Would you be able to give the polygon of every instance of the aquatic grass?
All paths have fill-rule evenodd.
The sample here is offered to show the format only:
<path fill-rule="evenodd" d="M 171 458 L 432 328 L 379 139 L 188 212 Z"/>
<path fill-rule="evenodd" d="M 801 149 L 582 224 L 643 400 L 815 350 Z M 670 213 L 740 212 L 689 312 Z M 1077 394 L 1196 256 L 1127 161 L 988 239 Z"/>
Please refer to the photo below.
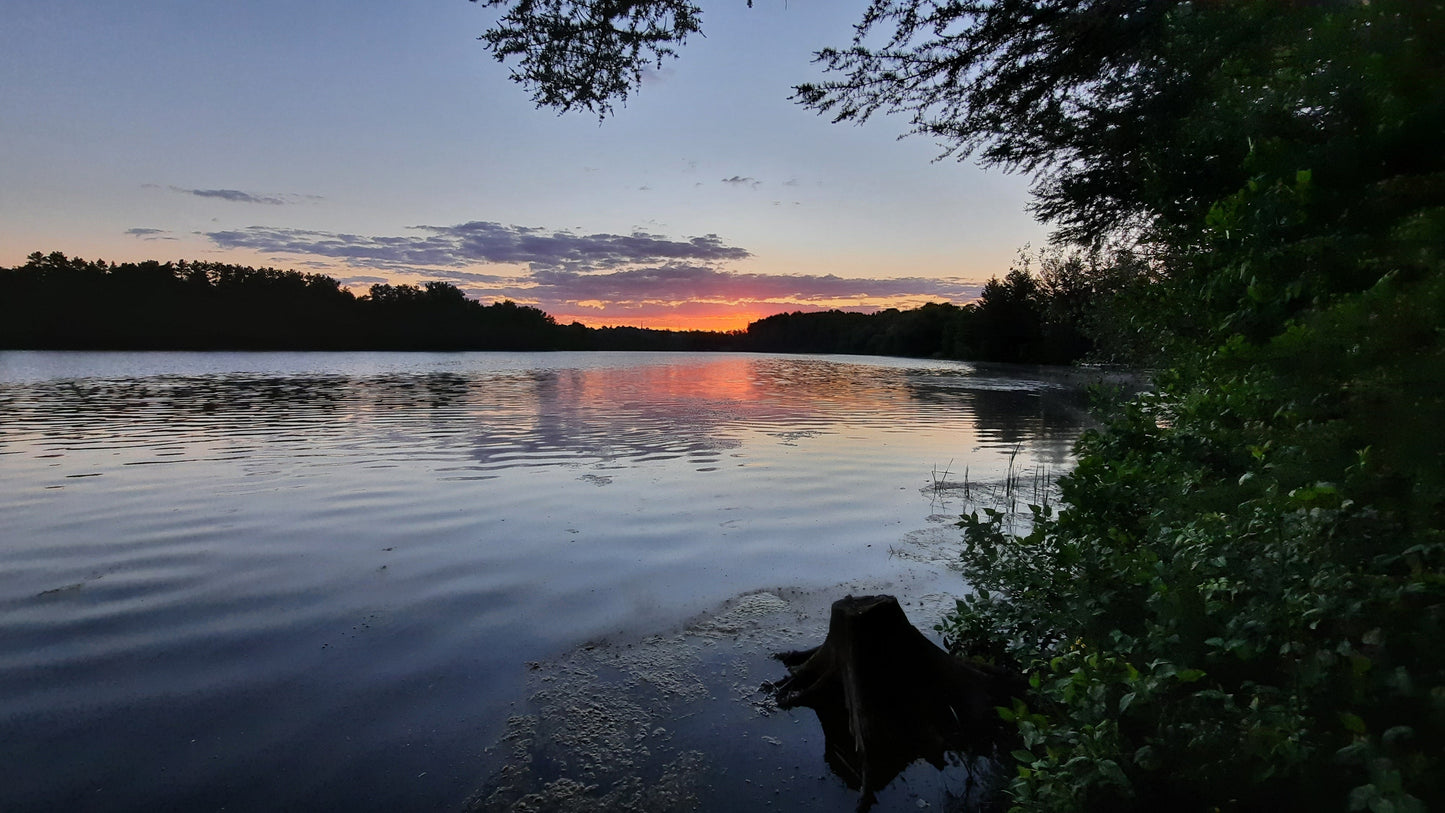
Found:
<path fill-rule="evenodd" d="M 970 468 L 965 466 L 961 480 L 950 480 L 953 460 L 940 471 L 936 463 L 931 472 L 930 497 L 934 513 L 950 512 L 965 516 L 982 512 L 989 516 L 998 515 L 1010 532 L 1027 533 L 1032 524 L 1035 507 L 1050 511 L 1056 510 L 1059 502 L 1058 470 L 1042 463 L 1026 468 L 1017 465 L 1022 446 L 1016 446 L 1010 451 L 1003 478 L 996 481 L 976 481 L 971 478 Z M 953 503 L 952 497 L 960 498 L 959 503 Z"/>

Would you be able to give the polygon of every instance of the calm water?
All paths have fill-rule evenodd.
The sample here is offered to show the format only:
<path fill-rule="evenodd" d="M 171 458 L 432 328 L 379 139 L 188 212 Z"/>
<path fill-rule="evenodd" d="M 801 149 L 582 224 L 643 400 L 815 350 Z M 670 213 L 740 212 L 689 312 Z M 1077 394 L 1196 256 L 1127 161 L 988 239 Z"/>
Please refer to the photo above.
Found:
<path fill-rule="evenodd" d="M 915 566 L 889 550 L 941 518 L 929 485 L 935 469 L 981 482 L 1015 468 L 1064 468 L 1081 419 L 1079 393 L 1060 383 L 956 363 L 845 357 L 661 354 L 8 353 L 0 358 L 0 810 L 231 809 L 444 809 L 457 807 L 478 782 L 530 662 L 609 635 L 666 628 L 749 590 L 866 584 L 908 595 L 899 574 Z"/>

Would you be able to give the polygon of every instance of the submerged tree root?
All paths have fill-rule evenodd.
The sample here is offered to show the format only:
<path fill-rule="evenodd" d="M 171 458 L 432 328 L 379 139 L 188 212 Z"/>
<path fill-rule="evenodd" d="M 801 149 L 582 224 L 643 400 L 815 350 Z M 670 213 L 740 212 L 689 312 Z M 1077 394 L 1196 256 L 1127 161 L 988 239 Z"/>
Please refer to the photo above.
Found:
<path fill-rule="evenodd" d="M 942 770 L 949 753 L 990 756 L 997 752 L 1003 735 L 995 706 L 1009 706 L 1012 697 L 1023 695 L 1023 683 L 1015 676 L 949 655 L 912 626 L 894 597 L 882 595 L 844 598 L 833 603 L 825 643 L 814 649 L 776 654 L 791 675 L 769 686 L 782 709 L 806 706 L 816 711 L 827 741 L 826 758 L 830 768 L 852 788 L 861 790 L 859 810 L 869 810 L 881 790 L 909 765 L 922 758 Z"/>

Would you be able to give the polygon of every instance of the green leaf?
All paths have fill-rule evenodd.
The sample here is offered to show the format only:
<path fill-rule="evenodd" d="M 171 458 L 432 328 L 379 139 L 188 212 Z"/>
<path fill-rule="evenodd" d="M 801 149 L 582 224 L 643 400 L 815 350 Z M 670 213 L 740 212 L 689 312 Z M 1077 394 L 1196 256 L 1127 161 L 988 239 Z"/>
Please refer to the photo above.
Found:
<path fill-rule="evenodd" d="M 1124 787 L 1128 787 L 1130 783 L 1116 762 L 1112 760 L 1100 760 L 1097 766 L 1101 775 L 1115 784 Z"/>
<path fill-rule="evenodd" d="M 1355 714 L 1350 712 L 1342 712 L 1339 716 L 1342 723 L 1346 729 L 1352 733 L 1363 735 L 1366 731 L 1366 726 L 1362 718 Z"/>

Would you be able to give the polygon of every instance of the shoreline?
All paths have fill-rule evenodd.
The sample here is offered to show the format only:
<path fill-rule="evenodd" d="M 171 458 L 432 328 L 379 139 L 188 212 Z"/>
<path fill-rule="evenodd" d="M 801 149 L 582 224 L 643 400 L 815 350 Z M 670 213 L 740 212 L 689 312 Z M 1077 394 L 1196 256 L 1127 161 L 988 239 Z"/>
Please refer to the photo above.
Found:
<path fill-rule="evenodd" d="M 829 587 L 777 587 L 744 592 L 707 611 L 662 629 L 625 629 L 589 641 L 549 659 L 518 665 L 526 670 L 524 693 L 508 703 L 505 731 L 485 749 L 486 774 L 461 808 L 469 812 L 523 809 L 631 811 L 778 809 L 819 812 L 853 808 L 859 795 L 830 771 L 825 761 L 824 736 L 817 717 L 807 709 L 780 711 L 762 685 L 787 675 L 772 653 L 816 647 L 826 635 L 831 604 L 846 595 L 897 595 L 911 623 L 937 644 L 939 637 L 932 627 L 967 588 L 947 562 L 947 544 L 958 544 L 952 526 L 934 527 L 906 535 L 892 551 L 909 562 L 890 578 L 862 578 Z M 993 778 L 988 764 L 960 762 L 941 771 L 917 762 L 880 793 L 875 811 L 976 810 Z"/>

